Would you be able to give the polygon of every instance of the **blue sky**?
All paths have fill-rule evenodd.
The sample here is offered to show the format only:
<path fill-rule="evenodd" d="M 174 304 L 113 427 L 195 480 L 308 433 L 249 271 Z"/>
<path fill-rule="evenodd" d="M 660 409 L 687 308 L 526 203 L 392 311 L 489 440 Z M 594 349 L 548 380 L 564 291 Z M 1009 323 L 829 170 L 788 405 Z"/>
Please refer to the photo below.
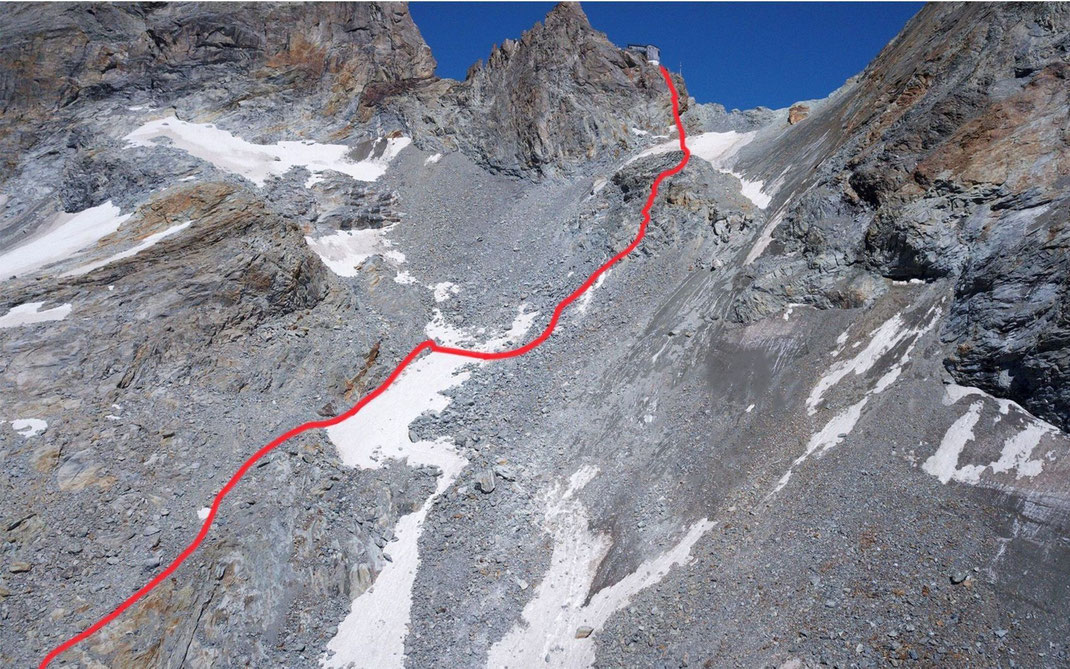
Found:
<path fill-rule="evenodd" d="M 618 45 L 634 42 L 659 44 L 665 66 L 683 72 L 690 94 L 701 102 L 718 102 L 730 108 L 746 109 L 761 105 L 778 108 L 799 100 L 823 97 L 860 71 L 921 7 L 923 3 L 689 3 L 583 3 L 593 27 L 604 32 Z M 492 46 L 508 38 L 517 38 L 552 9 L 554 3 L 508 3 L 412 2 L 409 10 L 438 61 L 438 76 L 462 79 L 471 63 L 487 57 Z"/>

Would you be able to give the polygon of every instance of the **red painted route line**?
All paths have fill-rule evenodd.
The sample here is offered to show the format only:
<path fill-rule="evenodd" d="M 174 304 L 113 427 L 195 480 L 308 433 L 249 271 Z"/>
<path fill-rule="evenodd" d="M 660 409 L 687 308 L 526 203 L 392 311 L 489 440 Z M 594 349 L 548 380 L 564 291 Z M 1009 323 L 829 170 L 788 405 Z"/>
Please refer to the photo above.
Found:
<path fill-rule="evenodd" d="M 332 418 L 304 423 L 277 437 L 248 458 L 217 494 L 207 516 L 194 540 L 159 574 L 129 597 L 112 611 L 82 632 L 56 647 L 41 662 L 38 669 L 44 669 L 61 654 L 90 637 L 152 591 L 192 555 L 205 539 L 223 500 L 257 461 L 288 440 L 306 431 L 331 427 L 351 417 L 386 390 L 408 365 L 422 353 L 428 351 L 483 360 L 495 360 L 521 356 L 538 347 L 552 335 L 564 310 L 590 288 L 595 281 L 610 268 L 632 252 L 644 238 L 650 219 L 650 212 L 662 180 L 682 171 L 689 159 L 690 153 L 685 142 L 685 133 L 679 114 L 678 94 L 666 69 L 662 66 L 660 70 L 671 95 L 673 117 L 678 130 L 680 146 L 684 156 L 677 165 L 658 174 L 653 183 L 642 213 L 642 219 L 637 233 L 631 243 L 593 272 L 586 281 L 558 304 L 544 330 L 529 343 L 514 349 L 495 352 L 485 352 L 442 346 L 431 340 L 426 340 L 415 346 L 383 382 L 344 413 Z"/>

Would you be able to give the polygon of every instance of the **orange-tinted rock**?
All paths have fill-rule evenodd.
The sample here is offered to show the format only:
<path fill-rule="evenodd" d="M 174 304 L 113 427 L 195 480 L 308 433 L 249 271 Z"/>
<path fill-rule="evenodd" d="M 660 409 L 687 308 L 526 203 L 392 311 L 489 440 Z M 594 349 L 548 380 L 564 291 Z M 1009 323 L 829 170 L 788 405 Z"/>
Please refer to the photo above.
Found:
<path fill-rule="evenodd" d="M 796 104 L 789 109 L 788 122 L 790 125 L 794 125 L 807 117 L 810 113 L 810 109 L 807 105 L 801 104 Z"/>

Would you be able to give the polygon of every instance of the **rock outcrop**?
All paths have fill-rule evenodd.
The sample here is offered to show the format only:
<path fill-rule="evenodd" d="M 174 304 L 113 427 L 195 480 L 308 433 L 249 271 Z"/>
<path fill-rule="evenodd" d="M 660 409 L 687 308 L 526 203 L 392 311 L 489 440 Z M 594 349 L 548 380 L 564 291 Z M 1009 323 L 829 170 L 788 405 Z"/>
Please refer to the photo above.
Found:
<path fill-rule="evenodd" d="M 579 163 L 617 155 L 635 144 L 634 129 L 661 134 L 666 127 L 667 110 L 663 82 L 656 66 L 646 62 L 643 57 L 612 45 L 604 34 L 593 29 L 577 3 L 562 3 L 548 14 L 543 24 L 535 26 L 517 41 L 507 40 L 492 52 L 485 65 L 476 64 L 455 94 L 457 107 L 477 112 L 462 126 L 468 130 L 464 138 L 487 164 L 513 174 L 527 169 L 550 173 Z M 680 95 L 686 103 L 686 90 L 681 86 Z"/>
<path fill-rule="evenodd" d="M 805 119 L 810 114 L 810 107 L 804 104 L 797 104 L 790 107 L 788 111 L 788 124 L 793 125 Z"/>
<path fill-rule="evenodd" d="M 799 283 L 817 267 L 825 277 L 849 274 L 860 266 L 893 280 L 955 280 L 955 297 L 942 333 L 953 349 L 946 366 L 959 381 L 1017 401 L 1050 420 L 1070 426 L 1070 355 L 1062 344 L 1070 335 L 1065 315 L 1070 298 L 1066 257 L 1070 139 L 1066 131 L 1070 61 L 1066 47 L 1070 11 L 1063 5 L 933 5 L 925 8 L 856 80 L 806 120 L 804 134 L 786 133 L 768 153 L 812 150 L 819 135 L 835 129 L 834 140 L 823 139 L 813 181 L 783 188 L 783 217 L 766 264 L 775 264 L 776 250 L 799 251 L 808 259 L 789 271 L 789 282 Z M 792 299 L 827 305 L 826 297 L 804 289 Z M 832 285 L 821 292 L 842 290 Z"/>
<path fill-rule="evenodd" d="M 387 109 L 393 108 L 428 146 L 459 148 L 485 167 L 516 176 L 574 172 L 580 164 L 617 159 L 641 143 L 644 135 L 667 135 L 669 110 L 658 65 L 648 63 L 643 56 L 613 45 L 604 34 L 592 28 L 578 3 L 560 3 L 540 23 L 516 40 L 508 39 L 494 49 L 485 62 L 476 62 L 463 82 L 441 81 L 405 99 L 385 100 Z M 685 110 L 689 100 L 682 78 L 674 77 Z"/>
<path fill-rule="evenodd" d="M 77 6 L 15 5 L 6 10 L 0 30 L 0 140 L 5 160 L 0 176 L 10 175 L 18 156 L 50 131 L 65 131 L 77 117 L 78 102 L 124 102 L 162 106 L 178 104 L 181 111 L 203 115 L 238 108 L 279 117 L 273 101 L 280 95 L 308 97 L 316 112 L 334 116 L 350 113 L 370 85 L 430 79 L 436 63 L 403 3 L 328 3 L 317 5 L 266 4 L 262 5 L 133 3 L 120 5 L 88 4 Z"/>

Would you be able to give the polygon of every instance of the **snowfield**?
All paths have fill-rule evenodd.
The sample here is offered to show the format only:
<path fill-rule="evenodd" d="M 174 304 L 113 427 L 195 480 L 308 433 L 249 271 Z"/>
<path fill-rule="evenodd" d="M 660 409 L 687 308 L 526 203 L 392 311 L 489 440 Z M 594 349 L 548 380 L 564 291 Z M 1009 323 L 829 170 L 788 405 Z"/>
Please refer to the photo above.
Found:
<path fill-rule="evenodd" d="M 100 205 L 73 214 L 65 213 L 57 214 L 45 228 L 30 239 L 0 255 L 0 280 L 30 273 L 45 266 L 68 258 L 116 231 L 132 214 L 122 215 L 119 208 L 108 201 Z"/>
<path fill-rule="evenodd" d="M 12 307 L 7 313 L 0 317 L 0 329 L 24 326 L 37 323 L 63 320 L 70 314 L 72 307 L 70 303 L 42 311 L 39 309 L 45 302 L 33 302 Z"/>
<path fill-rule="evenodd" d="M 148 122 L 123 138 L 134 147 L 156 147 L 160 138 L 170 139 L 170 145 L 208 162 L 220 169 L 243 176 L 258 186 L 263 186 L 268 177 L 281 175 L 298 166 L 305 167 L 313 174 L 306 186 L 314 185 L 321 173 L 328 170 L 342 173 L 361 181 L 375 181 L 385 173 L 390 163 L 412 141 L 408 136 L 378 140 L 386 143 L 380 155 L 357 161 L 350 160 L 347 156 L 353 149 L 349 145 L 335 144 L 322 144 L 310 141 L 281 141 L 275 144 L 254 144 L 210 124 L 189 123 L 172 116 Z"/>

